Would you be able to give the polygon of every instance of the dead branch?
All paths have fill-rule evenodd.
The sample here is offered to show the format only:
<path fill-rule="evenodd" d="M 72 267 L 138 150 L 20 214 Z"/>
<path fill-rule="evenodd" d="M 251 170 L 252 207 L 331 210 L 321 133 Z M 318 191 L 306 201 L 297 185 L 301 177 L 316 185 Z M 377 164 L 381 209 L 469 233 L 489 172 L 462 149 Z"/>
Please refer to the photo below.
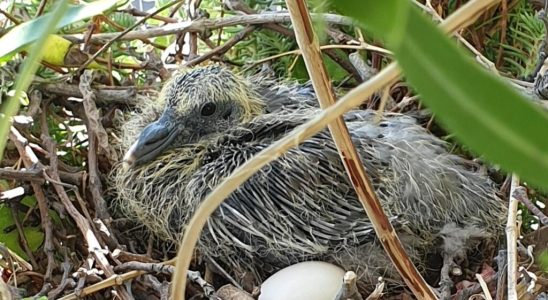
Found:
<path fill-rule="evenodd" d="M 195 32 L 202 33 L 208 30 L 212 30 L 230 26 L 243 25 L 260 25 L 270 23 L 286 23 L 290 22 L 289 13 L 262 13 L 260 14 L 235 16 L 218 19 L 200 19 L 172 24 L 168 24 L 161 27 L 157 27 L 144 30 L 138 30 L 129 32 L 117 40 L 131 40 L 149 38 L 174 34 L 182 32 Z M 350 18 L 333 14 L 311 14 L 315 17 L 322 17 L 327 23 L 348 26 L 354 24 Z M 118 36 L 118 33 L 104 33 L 92 35 L 90 41 L 104 43 Z M 83 37 L 78 36 L 64 36 L 68 39 L 75 43 L 84 43 Z"/>
<path fill-rule="evenodd" d="M 89 253 L 95 257 L 96 261 L 107 277 L 115 275 L 110 264 L 105 256 L 103 248 L 100 244 L 94 232 L 88 219 L 87 219 L 76 209 L 62 185 L 53 182 L 53 186 L 69 215 L 72 217 L 87 243 Z M 51 167 L 48 171 L 48 175 L 56 181 L 60 182 L 61 180 L 58 174 L 58 159 L 56 153 L 56 145 L 52 138 L 49 136 L 47 123 L 44 115 L 42 118 L 42 139 L 50 155 L 50 163 Z M 115 289 L 117 290 L 118 296 L 122 299 L 128 300 L 133 298 L 122 286 L 116 286 Z"/>
<path fill-rule="evenodd" d="M 141 101 L 144 97 L 139 95 L 134 87 L 127 87 L 114 89 L 105 86 L 100 88 L 93 88 L 92 91 L 96 95 L 95 102 L 99 105 L 121 104 L 133 106 Z M 61 95 L 69 97 L 74 97 L 81 98 L 83 97 L 82 93 L 77 85 L 64 83 L 44 83 L 37 86 L 42 91 L 50 94 Z"/>
<path fill-rule="evenodd" d="M 246 38 L 249 34 L 255 30 L 255 26 L 248 26 L 236 34 L 232 37 L 224 44 L 215 48 L 208 52 L 202 55 L 192 59 L 184 64 L 185 67 L 191 67 L 196 65 L 216 55 L 222 55 L 228 51 L 236 44 L 240 41 Z"/>
<path fill-rule="evenodd" d="M 105 202 L 102 196 L 102 187 L 99 175 L 97 155 L 101 154 L 108 157 L 110 152 L 107 134 L 99 120 L 99 113 L 94 101 L 95 97 L 91 88 L 91 83 L 93 79 L 92 71 L 86 70 L 82 75 L 80 79 L 80 90 L 83 96 L 83 102 L 85 113 L 85 120 L 88 133 L 89 145 L 88 158 L 89 184 L 95 209 L 96 216 L 101 219 L 106 219 L 109 215 Z"/>
<path fill-rule="evenodd" d="M 539 218 L 540 223 L 544 225 L 548 225 L 548 217 L 536 206 L 532 203 L 527 194 L 527 192 L 525 188 L 520 186 L 515 190 L 513 195 L 512 196 L 520 202 L 525 206 L 526 206 L 529 211 Z"/>
<path fill-rule="evenodd" d="M 55 263 L 53 253 L 54 249 L 52 227 L 52 222 L 49 213 L 49 208 L 48 201 L 40 183 L 35 182 L 31 182 L 37 202 L 39 208 L 41 221 L 45 236 L 43 250 L 47 258 L 47 264 L 44 276 L 44 286 L 51 277 Z M 27 169 L 31 169 L 35 167 L 42 168 L 43 167 L 34 153 L 28 144 L 28 141 L 13 127 L 12 127 L 9 134 L 9 138 L 15 145 L 24 164 Z"/>
<path fill-rule="evenodd" d="M 340 116 L 328 126 L 340 156 L 358 197 L 367 214 L 380 241 L 395 267 L 407 285 L 419 299 L 438 299 L 433 291 L 424 280 L 416 268 L 410 260 L 393 227 L 385 213 L 376 194 L 353 143 L 343 118 Z M 335 97 L 322 58 L 318 40 L 315 35 L 306 3 L 302 0 L 285 0 L 290 13 L 292 22 L 300 49 L 321 107 L 325 109 L 335 103 Z"/>

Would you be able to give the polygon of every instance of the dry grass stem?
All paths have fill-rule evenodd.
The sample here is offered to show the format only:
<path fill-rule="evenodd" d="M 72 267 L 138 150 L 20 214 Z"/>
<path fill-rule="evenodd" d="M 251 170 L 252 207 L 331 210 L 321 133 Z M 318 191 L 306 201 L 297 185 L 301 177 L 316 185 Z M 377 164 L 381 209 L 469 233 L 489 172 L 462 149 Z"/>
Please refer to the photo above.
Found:
<path fill-rule="evenodd" d="M 512 174 L 509 202 L 508 217 L 506 226 L 507 248 L 507 287 L 508 291 L 507 293 L 508 299 L 518 299 L 518 295 L 516 287 L 518 270 L 517 259 L 517 238 L 518 234 L 517 215 L 519 201 L 514 197 L 514 192 L 519 186 L 519 179 L 517 175 Z"/>
<path fill-rule="evenodd" d="M 334 122 L 328 125 L 331 134 L 346 170 L 361 203 L 371 222 L 380 241 L 392 262 L 408 286 L 418 299 L 436 299 L 435 294 L 424 280 L 407 255 L 393 227 L 387 217 L 376 195 L 356 149 L 352 141 L 347 127 L 342 117 L 338 116 Z M 318 40 L 314 32 L 306 4 L 303 0 L 286 0 L 298 44 L 304 60 L 316 94 L 321 106 L 324 110 L 335 103 L 335 96 L 322 58 Z M 385 104 L 388 95 L 389 85 L 385 85 L 383 96 Z"/>
<path fill-rule="evenodd" d="M 222 201 L 257 171 L 267 164 L 278 158 L 289 149 L 299 144 L 324 128 L 338 117 L 358 105 L 367 98 L 390 82 L 398 78 L 400 72 L 396 63 L 392 63 L 371 79 L 352 90 L 333 105 L 308 122 L 298 127 L 283 138 L 273 144 L 236 169 L 233 173 L 214 189 L 200 205 L 186 228 L 182 242 L 179 248 L 176 260 L 176 269 L 173 278 L 172 295 L 173 299 L 183 299 L 186 285 L 186 275 L 194 248 L 204 225 L 211 214 L 215 211 Z M 441 28 L 445 31 L 451 33 L 472 23 L 485 10 L 497 2 L 497 0 L 477 0 L 467 3 L 441 23 Z"/>

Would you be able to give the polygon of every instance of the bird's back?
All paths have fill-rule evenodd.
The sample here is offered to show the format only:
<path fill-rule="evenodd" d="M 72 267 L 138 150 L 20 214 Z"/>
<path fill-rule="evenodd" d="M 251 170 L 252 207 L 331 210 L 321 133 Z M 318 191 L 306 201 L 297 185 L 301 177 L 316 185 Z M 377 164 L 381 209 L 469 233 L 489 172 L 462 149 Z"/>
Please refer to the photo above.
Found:
<path fill-rule="evenodd" d="M 201 241 L 202 250 L 207 256 L 244 272 L 251 271 L 261 277 L 274 270 L 298 261 L 314 259 L 325 259 L 345 264 L 348 269 L 364 268 L 365 262 L 371 267 L 375 262 L 354 259 L 358 251 L 382 252 L 375 240 L 373 229 L 351 185 L 329 133 L 323 131 L 287 153 L 255 174 L 225 201 L 208 223 Z M 495 188 L 488 178 L 465 168 L 463 159 L 447 153 L 444 143 L 416 124 L 412 118 L 396 114 L 387 114 L 379 124 L 375 123 L 373 111 L 354 111 L 345 116 L 351 135 L 386 212 L 402 233 L 412 233 L 414 240 L 409 243 L 409 252 L 417 257 L 427 248 L 432 246 L 437 233 L 448 223 L 475 225 L 489 231 L 495 231 L 496 223 L 503 215 L 504 208 L 495 195 Z M 248 123 L 226 132 L 208 147 L 201 166 L 188 181 L 186 195 L 193 198 L 193 203 L 199 203 L 207 194 L 236 168 L 297 126 L 305 122 L 318 112 L 314 107 L 301 107 L 297 109 L 284 109 L 260 116 Z M 377 261 L 377 268 L 389 266 L 388 261 L 384 258 Z M 346 260 L 345 256 L 354 257 Z"/>

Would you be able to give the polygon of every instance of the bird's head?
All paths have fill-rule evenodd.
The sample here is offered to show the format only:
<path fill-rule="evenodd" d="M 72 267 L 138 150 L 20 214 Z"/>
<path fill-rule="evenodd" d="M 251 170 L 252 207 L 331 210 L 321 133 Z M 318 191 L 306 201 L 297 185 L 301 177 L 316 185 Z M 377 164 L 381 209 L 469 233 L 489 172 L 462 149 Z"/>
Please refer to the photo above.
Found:
<path fill-rule="evenodd" d="M 222 67 L 216 66 L 209 66 L 194 69 L 175 75 L 170 81 L 166 83 L 159 96 L 165 103 L 165 108 L 159 119 L 145 127 L 137 139 L 124 156 L 124 163 L 131 167 L 137 166 L 152 161 L 167 150 L 190 144 L 194 144 L 217 135 L 222 132 L 238 124 L 247 122 L 263 112 L 264 104 L 245 79 Z"/>

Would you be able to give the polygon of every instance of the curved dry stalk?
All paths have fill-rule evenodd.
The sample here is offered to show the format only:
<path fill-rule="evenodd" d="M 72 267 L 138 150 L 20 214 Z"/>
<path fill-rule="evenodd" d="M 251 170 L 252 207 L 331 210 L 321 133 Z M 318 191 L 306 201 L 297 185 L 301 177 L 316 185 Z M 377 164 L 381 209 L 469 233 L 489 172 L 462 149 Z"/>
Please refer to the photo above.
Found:
<path fill-rule="evenodd" d="M 386 214 L 376 194 L 358 153 L 354 145 L 344 119 L 340 116 L 333 122 L 328 125 L 331 134 L 349 178 L 364 209 L 372 224 L 376 234 L 392 263 L 414 295 L 419 299 L 438 299 L 433 291 L 428 285 L 409 258 L 404 248 Z M 309 13 L 304 0 L 285 0 L 291 17 L 297 41 L 319 102 L 322 109 L 327 108 L 335 103 L 335 96 L 322 58 L 318 40 L 313 28 Z M 388 95 L 389 86 L 393 82 L 389 82 L 385 86 L 379 111 L 382 111 Z"/>
<path fill-rule="evenodd" d="M 194 249 L 204 225 L 209 217 L 226 198 L 246 180 L 262 167 L 278 158 L 289 149 L 298 145 L 303 141 L 320 131 L 342 114 L 359 105 L 363 100 L 367 98 L 390 82 L 398 78 L 400 72 L 396 63 L 392 63 L 368 81 L 363 83 L 351 91 L 334 104 L 306 123 L 296 128 L 284 137 L 259 153 L 238 168 L 212 191 L 200 205 L 186 228 L 176 259 L 177 266 L 172 282 L 172 298 L 177 299 L 183 299 L 186 286 L 186 275 Z M 471 24 L 481 13 L 499 0 L 474 0 L 463 6 L 441 23 L 441 28 L 447 32 L 453 32 Z"/>
<path fill-rule="evenodd" d="M 339 49 L 364 50 L 368 50 L 388 55 L 392 55 L 392 52 L 381 47 L 371 45 L 367 43 L 362 43 L 359 45 L 337 45 L 339 44 L 331 45 L 324 45 L 320 46 L 320 50 Z M 270 61 L 284 56 L 293 55 L 301 55 L 301 49 L 297 49 L 295 50 L 287 51 L 282 53 L 263 58 L 252 62 L 249 66 L 246 67 L 247 69 L 253 67 L 262 63 Z"/>

